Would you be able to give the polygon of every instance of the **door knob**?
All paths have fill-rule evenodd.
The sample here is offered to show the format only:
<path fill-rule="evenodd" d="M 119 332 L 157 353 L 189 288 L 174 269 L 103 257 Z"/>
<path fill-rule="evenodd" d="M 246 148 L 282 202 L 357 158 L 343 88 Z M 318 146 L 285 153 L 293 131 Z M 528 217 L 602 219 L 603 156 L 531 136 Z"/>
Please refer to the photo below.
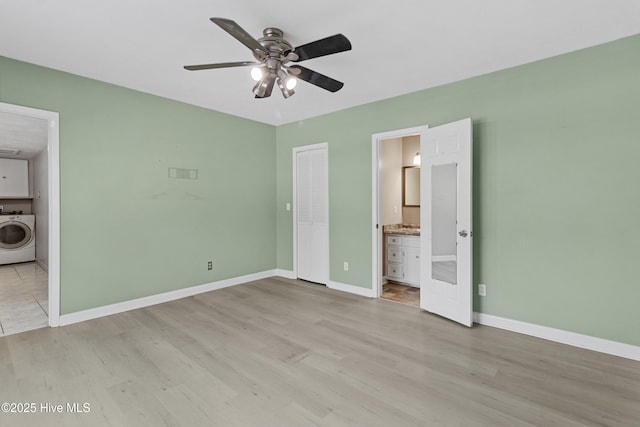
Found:
<path fill-rule="evenodd" d="M 469 233 L 465 230 L 461 230 L 460 232 L 459 230 L 459 235 L 462 237 L 467 237 Z"/>

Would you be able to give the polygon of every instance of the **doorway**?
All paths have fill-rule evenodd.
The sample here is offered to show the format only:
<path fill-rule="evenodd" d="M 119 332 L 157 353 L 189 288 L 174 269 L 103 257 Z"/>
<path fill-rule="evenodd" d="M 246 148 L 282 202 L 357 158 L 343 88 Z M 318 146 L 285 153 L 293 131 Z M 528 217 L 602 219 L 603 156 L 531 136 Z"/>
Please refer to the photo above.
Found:
<path fill-rule="evenodd" d="M 382 270 L 381 298 L 418 307 L 420 300 L 420 155 L 420 135 L 408 135 L 399 137 L 380 139 L 380 171 L 379 175 L 380 189 L 379 199 L 380 209 L 380 223 L 383 235 L 381 256 Z"/>
<path fill-rule="evenodd" d="M 392 278 L 399 278 L 410 284 L 416 284 L 420 289 L 420 308 L 468 326 L 472 326 L 472 169 L 472 120 L 469 118 L 431 128 L 424 126 L 372 135 L 372 263 L 373 290 L 376 297 L 382 297 L 385 282 Z M 393 225 L 393 230 L 386 227 L 383 211 L 383 153 L 384 141 L 394 138 L 404 138 L 416 135 L 419 140 L 420 172 L 413 175 L 419 175 L 420 217 L 417 234 L 413 230 L 411 224 Z M 409 195 L 403 180 L 404 206 Z M 405 170 L 404 181 L 408 177 Z"/>
<path fill-rule="evenodd" d="M 5 221 L 21 221 L 27 224 L 33 223 L 33 242 L 35 249 L 34 261 L 31 257 L 15 259 L 9 257 L 6 264 L 0 265 L 0 281 L 4 304 L 0 308 L 5 320 L 0 330 L 5 335 L 47 326 L 59 326 L 60 302 L 59 188 L 59 113 L 4 103 L 0 103 L 0 148 L 8 149 L 3 157 L 11 160 L 28 162 L 29 191 L 16 196 L 7 198 L 1 203 Z"/>

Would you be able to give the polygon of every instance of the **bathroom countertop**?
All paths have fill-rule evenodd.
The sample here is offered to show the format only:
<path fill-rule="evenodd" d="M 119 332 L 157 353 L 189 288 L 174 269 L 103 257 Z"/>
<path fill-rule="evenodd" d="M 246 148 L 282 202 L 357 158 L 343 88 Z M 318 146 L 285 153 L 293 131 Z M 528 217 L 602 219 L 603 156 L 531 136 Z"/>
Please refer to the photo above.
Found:
<path fill-rule="evenodd" d="M 392 225 L 387 225 L 383 226 L 383 234 L 389 234 L 403 235 L 420 236 L 420 227 L 415 225 L 396 224 Z"/>

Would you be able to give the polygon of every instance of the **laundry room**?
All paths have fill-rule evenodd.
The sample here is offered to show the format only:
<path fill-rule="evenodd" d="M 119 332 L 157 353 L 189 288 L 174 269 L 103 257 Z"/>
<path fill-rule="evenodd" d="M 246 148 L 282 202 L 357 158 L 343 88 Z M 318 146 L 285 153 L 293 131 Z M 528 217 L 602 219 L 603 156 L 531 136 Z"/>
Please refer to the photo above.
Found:
<path fill-rule="evenodd" d="M 7 335 L 47 326 L 48 315 L 48 178 L 47 124 L 45 120 L 0 111 L 0 335 Z"/>

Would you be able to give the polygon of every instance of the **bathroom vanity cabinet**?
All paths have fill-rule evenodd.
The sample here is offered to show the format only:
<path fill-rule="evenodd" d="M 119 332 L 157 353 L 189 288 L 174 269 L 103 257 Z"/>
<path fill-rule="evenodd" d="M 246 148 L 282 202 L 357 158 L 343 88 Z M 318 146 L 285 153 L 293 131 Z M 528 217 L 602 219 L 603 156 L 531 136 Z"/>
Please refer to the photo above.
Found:
<path fill-rule="evenodd" d="M 386 277 L 390 280 L 407 284 L 416 287 L 420 287 L 420 237 L 418 236 L 387 234 L 385 238 L 386 248 Z"/>

